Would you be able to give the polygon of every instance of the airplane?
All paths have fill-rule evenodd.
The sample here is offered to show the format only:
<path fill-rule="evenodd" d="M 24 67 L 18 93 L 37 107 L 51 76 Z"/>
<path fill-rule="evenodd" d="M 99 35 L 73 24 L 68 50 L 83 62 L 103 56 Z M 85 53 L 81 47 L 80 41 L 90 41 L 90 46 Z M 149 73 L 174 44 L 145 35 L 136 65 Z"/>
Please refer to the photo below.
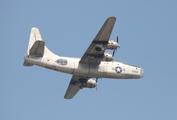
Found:
<path fill-rule="evenodd" d="M 98 83 L 97 83 L 99 78 L 125 79 L 139 79 L 143 77 L 144 75 L 144 70 L 140 67 L 126 64 L 122 62 L 117 62 L 113 60 L 115 51 L 121 46 L 118 43 L 118 36 L 117 38 L 117 42 L 109 39 L 113 29 L 116 19 L 114 16 L 112 16 L 108 18 L 107 19 L 97 34 L 84 54 L 81 58 L 76 58 L 59 56 L 50 51 L 45 45 L 45 43 L 42 38 L 40 32 L 38 28 L 34 27 L 31 30 L 27 52 L 24 57 L 24 61 L 23 65 L 26 66 L 31 66 L 35 65 L 39 66 L 60 72 L 71 74 L 72 74 L 72 77 L 69 84 L 65 94 L 64 97 L 66 99 L 72 99 L 77 93 L 80 89 L 87 88 L 93 88 L 97 87 Z M 108 49 L 113 50 L 113 54 L 111 54 L 104 52 Z M 93 78 L 97 79 L 95 80 L 91 79 Z"/>

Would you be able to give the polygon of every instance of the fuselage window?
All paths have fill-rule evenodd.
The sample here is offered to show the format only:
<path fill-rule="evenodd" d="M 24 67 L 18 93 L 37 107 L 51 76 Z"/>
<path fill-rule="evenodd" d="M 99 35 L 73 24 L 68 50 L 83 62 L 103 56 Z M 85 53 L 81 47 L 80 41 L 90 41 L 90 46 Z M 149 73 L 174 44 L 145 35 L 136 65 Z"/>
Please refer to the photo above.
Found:
<path fill-rule="evenodd" d="M 65 59 L 60 59 L 56 60 L 57 63 L 61 65 L 66 65 L 67 64 L 67 60 Z"/>

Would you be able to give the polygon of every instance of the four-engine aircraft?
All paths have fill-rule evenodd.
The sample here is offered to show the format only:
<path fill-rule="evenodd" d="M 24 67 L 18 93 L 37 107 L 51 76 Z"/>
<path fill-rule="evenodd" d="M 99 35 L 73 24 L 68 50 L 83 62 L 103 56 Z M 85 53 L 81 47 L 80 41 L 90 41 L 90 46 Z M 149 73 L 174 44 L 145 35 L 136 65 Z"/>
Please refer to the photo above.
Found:
<path fill-rule="evenodd" d="M 109 17 L 105 22 L 96 36 L 93 40 L 88 48 L 84 54 L 81 58 L 77 58 L 65 57 L 59 56 L 50 51 L 45 45 L 45 42 L 43 41 L 38 28 L 34 27 L 31 30 L 28 47 L 27 52 L 27 54 L 25 54 L 24 66 L 30 66 L 35 65 L 50 69 L 61 72 L 68 73 L 73 75 L 70 82 L 67 90 L 64 97 L 66 99 L 72 99 L 80 89 L 85 88 L 95 88 L 97 85 L 98 78 L 103 78 L 126 79 L 138 79 L 143 77 L 144 73 L 143 69 L 139 67 L 126 64 L 121 62 L 117 62 L 113 61 L 114 54 L 117 48 L 121 47 L 118 43 L 118 39 L 117 37 L 117 42 L 112 40 L 109 40 L 116 18 L 114 17 Z M 113 50 L 113 54 L 105 53 L 107 52 L 104 51 L 108 49 Z M 96 80 L 91 79 L 96 77 Z"/>

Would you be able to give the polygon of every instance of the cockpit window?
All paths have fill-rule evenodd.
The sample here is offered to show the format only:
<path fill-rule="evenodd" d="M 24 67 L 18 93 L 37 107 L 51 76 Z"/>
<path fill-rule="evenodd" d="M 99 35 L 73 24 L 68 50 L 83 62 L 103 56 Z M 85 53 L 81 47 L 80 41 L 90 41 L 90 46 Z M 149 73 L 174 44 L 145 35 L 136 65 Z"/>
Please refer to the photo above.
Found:
<path fill-rule="evenodd" d="M 65 59 L 60 59 L 56 60 L 57 63 L 61 65 L 66 65 L 67 64 L 67 60 Z"/>

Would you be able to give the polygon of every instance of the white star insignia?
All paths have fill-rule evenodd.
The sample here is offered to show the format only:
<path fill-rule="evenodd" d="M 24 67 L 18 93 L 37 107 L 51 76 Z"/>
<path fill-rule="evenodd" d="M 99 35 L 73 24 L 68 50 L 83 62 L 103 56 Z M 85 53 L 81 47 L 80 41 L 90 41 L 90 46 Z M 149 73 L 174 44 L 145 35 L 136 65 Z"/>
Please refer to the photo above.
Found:
<path fill-rule="evenodd" d="M 117 66 L 115 70 L 116 70 L 117 73 L 121 73 L 122 72 L 122 68 L 118 66 Z"/>

